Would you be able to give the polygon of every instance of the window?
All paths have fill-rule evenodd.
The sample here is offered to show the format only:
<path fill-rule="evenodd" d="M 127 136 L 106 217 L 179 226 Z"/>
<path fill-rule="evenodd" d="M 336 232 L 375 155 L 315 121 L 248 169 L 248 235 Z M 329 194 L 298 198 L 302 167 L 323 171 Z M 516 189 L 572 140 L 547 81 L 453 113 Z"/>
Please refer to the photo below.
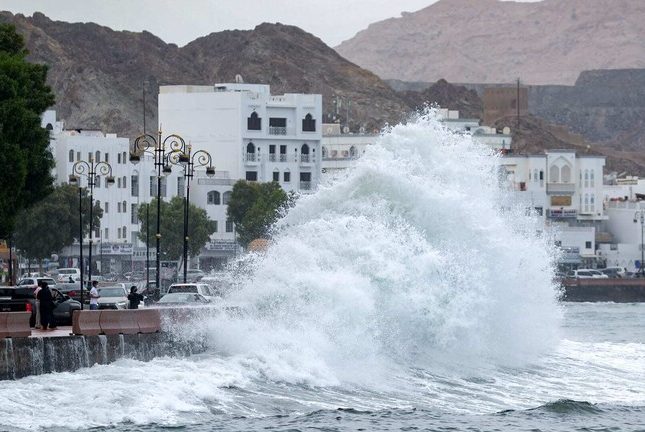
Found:
<path fill-rule="evenodd" d="M 125 164 L 126 164 L 127 160 L 127 156 L 126 152 L 123 152 L 122 155 L 122 163 Z"/>
<path fill-rule="evenodd" d="M 255 146 L 252 141 L 247 144 L 246 151 L 246 161 L 255 161 L 256 159 L 255 150 Z"/>
<path fill-rule="evenodd" d="M 181 176 L 177 177 L 177 194 L 178 196 L 183 198 L 185 195 L 185 177 Z"/>
<path fill-rule="evenodd" d="M 109 240 L 109 230 L 110 229 L 106 228 L 104 230 L 104 238 L 105 240 Z"/>
<path fill-rule="evenodd" d="M 549 170 L 549 181 L 552 183 L 559 183 L 560 181 L 560 170 L 558 166 L 553 165 Z"/>
<path fill-rule="evenodd" d="M 275 170 L 273 173 L 273 181 L 275 182 L 279 182 L 280 178 L 280 174 L 278 170 Z"/>
<path fill-rule="evenodd" d="M 120 164 L 121 162 L 121 153 L 118 153 L 117 156 L 117 163 Z"/>
<path fill-rule="evenodd" d="M 302 121 L 302 128 L 303 132 L 315 132 L 316 130 L 316 120 L 314 120 L 312 116 L 309 112 Z"/>
<path fill-rule="evenodd" d="M 301 146 L 301 162 L 308 162 L 310 161 L 309 154 L 309 147 L 306 143 Z"/>
<path fill-rule="evenodd" d="M 93 154 L 90 152 L 88 152 L 88 156 L 87 160 L 88 162 L 93 161 Z"/>
<path fill-rule="evenodd" d="M 536 169 L 534 169 L 533 174 L 533 178 L 534 182 L 537 182 L 538 180 L 538 170 Z"/>
<path fill-rule="evenodd" d="M 287 158 L 286 151 L 287 153 L 287 146 L 285 145 L 280 145 L 280 162 L 286 162 Z"/>
<path fill-rule="evenodd" d="M 261 130 L 261 119 L 256 112 L 253 112 L 247 119 L 247 129 L 250 130 Z"/>
<path fill-rule="evenodd" d="M 161 196 L 162 198 L 166 197 L 167 193 L 167 179 L 166 177 L 162 177 L 161 180 Z"/>
<path fill-rule="evenodd" d="M 122 229 L 122 237 L 123 239 L 127 239 L 127 230 L 126 226 L 123 226 Z"/>
<path fill-rule="evenodd" d="M 271 162 L 275 162 L 276 160 L 276 145 L 269 145 L 269 161 Z"/>
<path fill-rule="evenodd" d="M 269 118 L 269 135 L 286 135 L 287 130 L 286 125 L 286 118 Z"/>
<path fill-rule="evenodd" d="M 121 213 L 121 202 L 118 202 L 117 205 L 117 212 L 120 213 Z"/>
<path fill-rule="evenodd" d="M 121 178 L 119 178 L 121 177 L 117 178 L 117 187 L 120 188 L 121 188 L 122 184 Z"/>
<path fill-rule="evenodd" d="M 590 185 L 591 187 L 595 187 L 594 170 L 591 170 L 590 173 Z"/>
<path fill-rule="evenodd" d="M 106 152 L 104 156 L 105 162 L 108 163 L 109 163 L 109 154 Z"/>
<path fill-rule="evenodd" d="M 540 170 L 539 174 L 539 178 L 540 180 L 544 180 L 544 171 Z"/>
<path fill-rule="evenodd" d="M 283 181 L 286 183 L 290 182 L 290 173 L 289 171 L 285 171 L 283 174 Z"/>
<path fill-rule="evenodd" d="M 95 228 L 94 237 L 96 238 L 100 238 L 100 228 Z"/>
<path fill-rule="evenodd" d="M 249 181 L 257 181 L 257 171 L 246 171 L 246 180 Z"/>
<path fill-rule="evenodd" d="M 69 157 L 68 155 L 69 161 L 70 163 L 74 162 L 74 152 L 73 150 L 69 150 Z"/>
<path fill-rule="evenodd" d="M 117 239 L 120 239 L 121 237 L 121 228 L 119 227 L 117 227 Z"/>
<path fill-rule="evenodd" d="M 584 175 L 584 187 L 589 187 L 589 171 L 587 170 L 585 170 Z"/>
<path fill-rule="evenodd" d="M 131 178 L 131 196 L 135 197 L 139 196 L 139 179 L 138 175 L 132 175 Z"/>
<path fill-rule="evenodd" d="M 571 171 L 570 166 L 566 165 L 562 167 L 561 172 L 561 177 L 562 183 L 570 183 L 571 181 Z"/>
<path fill-rule="evenodd" d="M 589 210 L 589 198 L 588 194 L 585 194 L 584 201 L 584 211 L 586 214 Z"/>
<path fill-rule="evenodd" d="M 224 205 L 228 205 L 229 201 L 230 201 L 231 193 L 230 191 L 226 191 L 228 192 L 224 192 L 223 197 L 223 203 Z"/>
<path fill-rule="evenodd" d="M 323 159 L 326 159 L 328 156 L 328 152 L 326 147 L 324 145 L 322 148 L 322 155 Z"/>
<path fill-rule="evenodd" d="M 351 158 L 355 158 L 357 155 L 357 151 L 355 147 L 353 146 L 351 146 L 349 152 L 349 154 Z"/>
<path fill-rule="evenodd" d="M 76 154 L 76 160 L 79 161 L 81 160 L 81 154 L 82 153 L 78 152 Z"/>
<path fill-rule="evenodd" d="M 218 222 L 216 219 L 214 222 L 213 220 L 213 226 L 215 234 L 217 231 L 218 233 Z"/>
<path fill-rule="evenodd" d="M 585 248 L 587 249 L 591 249 L 592 247 L 592 242 L 590 241 L 586 241 L 585 244 Z"/>
<path fill-rule="evenodd" d="M 226 221 L 226 226 L 225 228 L 227 233 L 229 233 L 233 232 L 233 222 L 229 220 Z"/>
<path fill-rule="evenodd" d="M 127 188 L 127 177 L 125 176 L 123 176 L 122 181 L 122 186 L 123 188 Z"/>
<path fill-rule="evenodd" d="M 123 201 L 122 204 L 122 211 L 123 213 L 127 213 L 127 205 L 126 201 Z"/>
<path fill-rule="evenodd" d="M 99 162 L 101 160 L 100 158 L 101 154 L 100 151 L 96 151 L 95 154 L 95 158 L 93 159 L 97 162 Z"/>
<path fill-rule="evenodd" d="M 131 223 L 134 224 L 138 224 L 138 205 L 136 204 L 131 204 Z"/>
<path fill-rule="evenodd" d="M 95 175 L 95 181 L 94 181 L 96 189 L 101 187 L 101 177 L 97 175 L 96 177 Z"/>
<path fill-rule="evenodd" d="M 593 194 L 591 194 L 590 199 L 590 211 L 593 213 L 595 210 L 595 195 Z"/>
<path fill-rule="evenodd" d="M 220 203 L 220 193 L 217 191 L 209 191 L 207 194 L 207 204 L 210 205 L 219 205 Z"/>
<path fill-rule="evenodd" d="M 105 204 L 104 211 L 105 213 L 109 213 L 109 202 L 106 201 Z"/>

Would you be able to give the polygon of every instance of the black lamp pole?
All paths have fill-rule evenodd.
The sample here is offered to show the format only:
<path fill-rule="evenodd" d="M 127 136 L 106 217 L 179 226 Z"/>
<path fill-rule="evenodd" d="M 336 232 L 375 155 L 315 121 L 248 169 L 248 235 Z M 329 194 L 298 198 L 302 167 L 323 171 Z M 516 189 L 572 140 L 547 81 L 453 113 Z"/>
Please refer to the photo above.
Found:
<path fill-rule="evenodd" d="M 192 154 L 192 146 L 189 144 L 184 152 L 180 153 L 170 153 L 167 158 L 168 164 L 179 165 L 183 166 L 183 174 L 186 185 L 186 192 L 184 198 L 184 220 L 183 227 L 184 231 L 183 254 L 183 283 L 187 282 L 187 260 L 188 256 L 189 226 L 190 184 L 194 174 L 195 166 L 200 167 L 206 167 L 206 175 L 210 177 L 214 176 L 215 170 L 212 164 L 212 158 L 210 154 L 203 150 L 199 150 Z"/>
<path fill-rule="evenodd" d="M 72 168 L 72 173 L 69 177 L 69 184 L 78 184 L 79 188 L 79 212 L 80 228 L 79 232 L 80 240 L 81 281 L 80 293 L 81 303 L 81 308 L 83 308 L 84 294 L 83 263 L 82 250 L 83 244 L 82 240 L 83 236 L 82 221 L 82 193 L 80 185 L 80 177 L 83 176 L 87 178 L 88 186 L 90 193 L 89 226 L 89 258 L 88 280 L 91 284 L 92 266 L 93 225 L 93 189 L 96 183 L 97 177 L 102 176 L 106 177 L 106 185 L 111 185 L 115 182 L 112 173 L 112 168 L 110 164 L 106 162 L 94 161 L 91 156 L 89 161 L 77 161 Z"/>
<path fill-rule="evenodd" d="M 645 263 L 645 241 L 644 243 L 645 237 L 645 209 L 642 209 L 634 213 L 634 223 L 640 222 L 641 228 L 641 242 L 640 246 L 641 254 L 641 259 L 639 268 L 639 272 L 640 277 L 645 276 L 645 271 L 644 267 Z"/>

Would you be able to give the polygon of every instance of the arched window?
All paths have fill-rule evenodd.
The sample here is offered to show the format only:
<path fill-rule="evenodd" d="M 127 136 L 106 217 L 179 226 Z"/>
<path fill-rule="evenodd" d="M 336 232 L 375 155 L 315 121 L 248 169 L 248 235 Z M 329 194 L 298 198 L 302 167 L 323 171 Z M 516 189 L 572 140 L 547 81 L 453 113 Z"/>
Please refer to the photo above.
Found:
<path fill-rule="evenodd" d="M 123 188 L 127 188 L 127 177 L 125 176 L 123 176 L 122 181 L 122 186 Z"/>
<path fill-rule="evenodd" d="M 217 191 L 209 191 L 207 194 L 207 204 L 210 205 L 219 205 L 220 203 L 220 193 Z"/>
<path fill-rule="evenodd" d="M 118 153 L 117 156 L 117 163 L 119 163 L 120 165 L 121 161 L 121 153 Z"/>
<path fill-rule="evenodd" d="M 310 162 L 309 147 L 306 143 L 301 146 L 301 161 L 304 162 Z M 297 153 L 297 148 L 296 151 Z"/>
<path fill-rule="evenodd" d="M 97 150 L 95 153 L 95 159 L 93 159 L 97 162 L 101 161 L 100 160 L 100 157 L 101 155 L 100 151 Z"/>
<path fill-rule="evenodd" d="M 533 174 L 534 172 L 533 178 L 534 176 L 534 182 L 537 182 L 538 180 L 538 170 L 536 169 L 535 168 Z"/>
<path fill-rule="evenodd" d="M 273 173 L 272 174 L 272 180 L 275 182 L 279 182 L 280 180 L 280 173 L 278 169 L 274 169 Z"/>
<path fill-rule="evenodd" d="M 229 191 L 223 193 L 223 199 L 222 201 L 224 205 L 228 205 L 229 200 L 230 202 L 231 192 Z"/>
<path fill-rule="evenodd" d="M 74 150 L 69 150 L 68 157 L 68 159 L 70 163 L 74 162 Z"/>
<path fill-rule="evenodd" d="M 584 175 L 584 187 L 589 187 L 589 171 L 587 170 L 585 170 Z"/>
<path fill-rule="evenodd" d="M 51 131 L 53 130 L 53 127 L 51 123 L 48 123 L 46 126 L 46 130 Z"/>
<path fill-rule="evenodd" d="M 255 111 L 251 113 L 251 114 L 247 119 L 247 129 L 250 130 L 261 130 L 261 119 Z"/>
<path fill-rule="evenodd" d="M 561 177 L 562 183 L 570 183 L 571 181 L 571 170 L 569 166 L 568 165 L 564 165 L 561 170 Z"/>
<path fill-rule="evenodd" d="M 357 155 L 357 151 L 355 147 L 353 146 L 351 146 L 349 152 L 351 158 L 355 158 Z"/>
<path fill-rule="evenodd" d="M 122 155 L 122 163 L 125 164 L 126 164 L 128 159 L 127 160 L 127 156 L 126 152 L 123 152 Z"/>
<path fill-rule="evenodd" d="M 302 128 L 303 132 L 315 132 L 316 130 L 316 121 L 309 112 L 308 115 L 307 113 L 302 121 Z"/>
<path fill-rule="evenodd" d="M 591 170 L 590 173 L 590 185 L 591 187 L 595 187 L 595 179 L 594 170 Z"/>
<path fill-rule="evenodd" d="M 123 213 L 126 213 L 127 211 L 127 205 L 126 201 L 123 201 L 122 204 L 122 209 Z"/>
<path fill-rule="evenodd" d="M 246 160 L 249 161 L 256 161 L 255 146 L 252 141 L 247 144 L 246 151 Z"/>
<path fill-rule="evenodd" d="M 127 239 L 127 228 L 128 227 L 124 226 L 122 228 L 122 235 L 123 239 Z"/>
<path fill-rule="evenodd" d="M 595 195 L 593 194 L 591 194 L 590 199 L 590 210 L 592 213 L 595 212 Z"/>
<path fill-rule="evenodd" d="M 560 181 L 560 170 L 558 166 L 553 165 L 550 169 L 549 172 L 549 182 L 552 183 L 559 183 Z"/>
<path fill-rule="evenodd" d="M 585 194 L 584 203 L 584 212 L 587 213 L 589 212 L 589 195 L 587 194 Z"/>

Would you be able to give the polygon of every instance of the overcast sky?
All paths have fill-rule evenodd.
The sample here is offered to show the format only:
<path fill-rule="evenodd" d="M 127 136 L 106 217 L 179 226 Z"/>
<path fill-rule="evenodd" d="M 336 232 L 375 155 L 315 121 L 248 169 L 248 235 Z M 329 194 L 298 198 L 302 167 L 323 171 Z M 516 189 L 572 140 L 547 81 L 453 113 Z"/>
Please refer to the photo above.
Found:
<path fill-rule="evenodd" d="M 402 11 L 417 11 L 437 1 L 435 0 L 218 0 L 0 0 L 0 10 L 29 15 L 38 10 L 52 19 L 71 22 L 95 22 L 116 30 L 149 31 L 167 42 L 172 42 L 181 46 L 201 36 L 228 29 L 251 29 L 263 22 L 278 22 L 295 25 L 319 37 L 332 47 L 353 36 L 371 23 L 392 17 L 399 17 Z"/>

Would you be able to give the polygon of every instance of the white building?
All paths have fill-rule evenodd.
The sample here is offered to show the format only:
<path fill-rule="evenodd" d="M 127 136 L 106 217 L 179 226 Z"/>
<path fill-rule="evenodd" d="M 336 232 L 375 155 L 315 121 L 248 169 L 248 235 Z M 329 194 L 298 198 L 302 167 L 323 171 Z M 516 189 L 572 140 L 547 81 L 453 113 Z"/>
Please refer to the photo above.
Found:
<path fill-rule="evenodd" d="M 334 124 L 323 124 L 321 147 L 322 158 L 322 162 L 321 166 L 323 174 L 333 175 L 348 168 L 354 161 L 362 156 L 368 146 L 374 144 L 380 135 L 376 134 L 352 134 L 348 133 L 342 134 L 340 128 L 340 124 L 332 123 Z"/>
<path fill-rule="evenodd" d="M 314 94 L 297 94 L 271 95 L 269 85 L 227 83 L 208 86 L 177 85 L 160 87 L 159 102 L 159 124 L 163 134 L 178 134 L 191 144 L 194 150 L 205 150 L 211 154 L 217 174 L 212 178 L 207 178 L 202 171 L 197 172 L 191 184 L 191 202 L 199 207 L 206 209 L 210 218 L 217 222 L 217 230 L 212 236 L 212 240 L 200 257 L 204 267 L 215 264 L 217 260 L 230 256 L 235 249 L 234 225 L 226 219 L 226 204 L 234 183 L 240 179 L 263 182 L 277 181 L 285 191 L 307 192 L 315 190 L 321 176 L 322 96 Z M 179 174 L 173 173 L 168 180 L 171 186 L 168 197 L 176 195 L 181 188 Z"/>
<path fill-rule="evenodd" d="M 643 227 L 640 222 L 640 216 L 641 212 L 645 212 L 645 201 L 627 200 L 611 200 L 606 203 L 607 207 L 607 212 L 609 216 L 608 227 L 613 236 L 613 242 L 602 247 L 600 252 L 607 261 L 607 266 L 622 266 L 631 271 L 637 271 L 637 265 L 642 259 L 641 245 Z"/>
<path fill-rule="evenodd" d="M 148 201 L 150 197 L 142 194 L 137 172 L 129 162 L 129 140 L 112 134 L 104 134 L 100 131 L 78 130 L 64 130 L 64 122 L 56 120 L 56 111 L 48 111 L 43 115 L 42 122 L 43 126 L 50 130 L 50 147 L 55 160 L 54 176 L 56 184 L 67 183 L 76 163 L 80 161 L 108 162 L 111 167 L 115 182 L 112 186 L 107 185 L 106 176 L 100 175 L 96 177 L 93 193 L 94 203 L 102 208 L 103 212 L 99 226 L 94 227 L 92 234 L 93 248 L 93 261 L 98 269 L 120 272 L 129 271 L 134 267 L 143 268 L 145 264 L 144 244 L 137 240 L 139 229 L 137 214 L 140 203 Z M 78 244 L 61 252 L 62 258 L 68 260 L 66 265 L 77 266 Z M 87 176 L 80 175 L 80 187 L 87 187 Z M 88 254 L 89 237 L 84 240 L 86 254 Z M 154 260 L 154 248 L 149 259 Z M 136 260 L 140 265 L 133 265 Z"/>
<path fill-rule="evenodd" d="M 502 181 L 528 206 L 544 217 L 547 228 L 552 228 L 556 241 L 564 250 L 568 260 L 564 264 L 582 264 L 584 259 L 590 266 L 598 257 L 596 253 L 596 238 L 604 233 L 605 222 L 608 218 L 603 207 L 603 186 L 602 181 L 605 158 L 601 156 L 580 155 L 571 150 L 547 150 L 544 155 L 506 155 L 502 159 L 503 170 L 501 174 Z M 579 258 L 571 258 L 577 254 Z"/>
<path fill-rule="evenodd" d="M 442 123 L 444 123 L 448 129 L 459 132 L 470 133 L 475 141 L 482 143 L 496 150 L 505 152 L 510 151 L 512 142 L 512 137 L 510 133 L 510 128 L 506 127 L 500 131 L 492 127 L 480 125 L 480 120 L 476 119 L 460 118 L 459 111 L 455 110 L 442 109 L 438 109 L 438 115 Z"/>

